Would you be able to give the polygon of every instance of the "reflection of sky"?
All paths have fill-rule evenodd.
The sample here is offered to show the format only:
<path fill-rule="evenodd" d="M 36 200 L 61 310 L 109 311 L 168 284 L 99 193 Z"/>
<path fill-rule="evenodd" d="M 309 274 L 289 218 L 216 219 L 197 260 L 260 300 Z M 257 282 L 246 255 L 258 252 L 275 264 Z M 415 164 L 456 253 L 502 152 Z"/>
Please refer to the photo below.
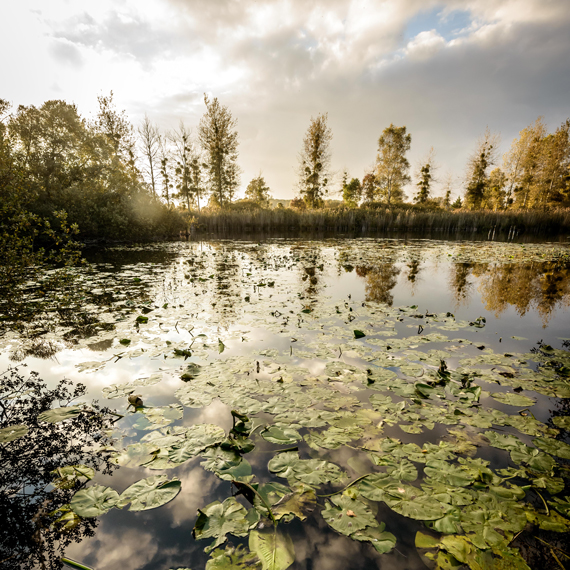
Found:
<path fill-rule="evenodd" d="M 300 342 L 290 341 L 295 332 L 280 333 L 277 324 L 284 316 L 270 320 L 269 313 L 277 310 L 297 323 L 302 307 L 312 307 L 316 316 L 319 310 L 350 302 L 357 320 L 349 324 L 324 322 L 325 327 L 332 324 L 358 328 L 358 309 L 366 299 L 367 278 L 357 275 L 357 262 L 352 268 L 340 262 L 337 247 L 344 242 L 305 243 L 284 241 L 258 247 L 240 243 L 233 252 L 231 243 L 185 244 L 179 246 L 182 257 L 192 251 L 208 251 L 203 274 L 217 274 L 222 268 L 231 285 L 223 289 L 215 278 L 191 288 L 183 277 L 189 270 L 181 257 L 137 254 L 146 262 L 171 264 L 165 277 L 156 290 L 158 304 L 169 302 L 172 309 L 160 311 L 160 327 L 152 320 L 129 349 L 144 348 L 152 356 L 142 353 L 134 358 L 113 356 L 124 351 L 117 339 L 135 332 L 131 324 L 110 337 L 112 347 L 95 351 L 86 347 L 98 338 L 82 342 L 78 348 L 62 350 L 53 360 L 27 359 L 26 363 L 52 386 L 62 377 L 87 384 L 89 396 L 124 413 L 127 399 L 101 400 L 101 389 L 112 384 L 126 383 L 161 371 L 164 377 L 160 383 L 135 389 L 149 406 L 175 402 L 174 392 L 182 385 L 178 377 L 188 362 L 159 353 L 169 340 L 173 346 L 187 346 L 199 331 L 207 330 L 210 347 L 190 359 L 201 364 L 242 354 L 259 360 L 258 350 L 278 349 L 286 360 L 292 346 L 292 363 L 304 365 L 312 375 L 322 374 L 326 360 L 298 358 L 308 343 L 323 335 L 312 315 L 302 315 L 304 327 L 311 326 L 313 330 L 298 329 Z M 201 469 L 198 458 L 165 473 L 182 479 L 182 492 L 173 502 L 159 509 L 141 513 L 113 510 L 102 517 L 95 536 L 69 548 L 66 555 L 99 569 L 113 570 L 126 568 L 156 570 L 180 567 L 203 568 L 208 557 L 202 551 L 209 541 L 199 542 L 190 537 L 197 509 L 216 499 L 222 500 L 230 494 L 230 484 Z M 394 280 L 390 287 L 394 307 L 416 304 L 419 312 L 453 312 L 458 320 L 473 320 L 482 315 L 488 320 L 485 328 L 444 332 L 450 338 L 471 338 L 499 352 L 526 352 L 540 339 L 559 348 L 560 338 L 568 335 L 568 307 L 559 303 L 546 324 L 534 305 L 521 318 L 510 304 L 499 316 L 485 308 L 488 300 L 483 297 L 480 277 L 468 274 L 468 295 L 458 304 L 452 286 L 453 261 L 435 258 L 426 252 L 415 267 L 402 257 L 395 262 Z M 296 567 L 324 570 L 379 567 L 390 569 L 423 567 L 413 545 L 413 537 L 420 524 L 408 521 L 380 504 L 378 517 L 398 539 L 397 549 L 388 555 L 378 556 L 370 545 L 347 539 L 330 530 L 320 517 L 288 525 L 297 551 Z M 231 428 L 230 408 L 217 400 L 203 410 L 185 408 L 182 424 L 215 423 L 227 430 Z M 165 472 L 123 468 L 97 481 L 121 491 L 140 478 Z M 249 459 L 260 481 L 268 480 L 267 461 L 275 447 L 260 439 L 257 451 Z M 423 435 L 407 434 L 395 426 L 384 432 L 407 442 L 437 441 L 446 434 L 441 425 Z M 539 420 L 547 421 L 553 400 L 540 395 L 532 411 Z M 488 447 L 478 454 L 505 467 L 507 453 Z M 344 448 L 319 454 L 343 465 L 354 451 Z M 417 335 L 417 324 L 396 323 L 394 337 Z M 77 366 L 96 361 L 107 363 L 98 370 L 81 372 Z M 492 401 L 485 393 L 481 402 L 513 414 L 509 406 Z M 132 417 L 117 424 L 132 437 Z M 286 254 L 288 261 L 272 266 L 271 256 Z M 357 353 L 346 353 L 345 362 L 363 363 Z M 488 392 L 502 389 L 481 379 L 478 383 Z M 0 355 L 0 364 L 5 370 L 10 363 L 7 350 Z M 301 445 L 302 457 L 317 457 L 317 452 Z M 262 281 L 276 280 L 274 288 L 256 286 Z M 434 11 L 416 25 L 426 24 L 438 15 Z M 226 349 L 219 355 L 217 338 L 223 339 Z M 451 19 L 447 26 L 460 26 L 460 21 Z M 376 245 L 370 240 L 362 244 L 367 248 Z M 526 341 L 512 340 L 512 336 L 526 337 Z M 477 355 L 476 347 L 465 351 Z M 264 318 L 273 328 L 265 329 Z M 531 439 L 518 434 L 527 444 Z M 339 382 L 338 386 L 348 392 L 348 388 Z"/>

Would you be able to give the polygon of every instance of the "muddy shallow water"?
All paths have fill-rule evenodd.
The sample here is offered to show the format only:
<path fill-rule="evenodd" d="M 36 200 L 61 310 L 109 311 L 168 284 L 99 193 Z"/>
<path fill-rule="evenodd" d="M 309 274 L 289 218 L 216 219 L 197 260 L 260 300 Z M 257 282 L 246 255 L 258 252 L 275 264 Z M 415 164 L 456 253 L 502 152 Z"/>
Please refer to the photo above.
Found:
<path fill-rule="evenodd" d="M 167 481 L 180 480 L 180 493 L 161 507 L 136 511 L 111 506 L 100 510 L 95 535 L 67 548 L 66 555 L 96 569 L 253 568 L 333 569 L 360 568 L 423 569 L 430 556 L 470 563 L 510 555 L 508 567 L 523 568 L 518 547 L 533 565 L 523 540 L 539 528 L 562 537 L 567 530 L 570 446 L 566 445 L 570 391 L 570 274 L 569 249 L 560 244 L 526 244 L 365 238 L 316 240 L 274 239 L 263 242 L 220 240 L 156 244 L 88 252 L 91 268 L 80 276 L 103 326 L 81 335 L 66 327 L 45 335 L 60 350 L 49 360 L 26 356 L 23 361 L 51 384 L 63 377 L 88 385 L 88 396 L 124 415 L 113 434 L 114 460 L 120 467 L 111 475 L 96 474 L 92 484 L 122 492 L 138 480 L 162 475 Z M 3 338 L 0 359 L 5 370 L 20 349 L 16 335 Z M 130 394 L 140 395 L 145 407 L 127 409 Z M 241 550 L 223 553 L 228 541 Z M 203 552 L 217 539 L 219 550 Z M 268 544 L 273 555 L 263 560 Z"/>

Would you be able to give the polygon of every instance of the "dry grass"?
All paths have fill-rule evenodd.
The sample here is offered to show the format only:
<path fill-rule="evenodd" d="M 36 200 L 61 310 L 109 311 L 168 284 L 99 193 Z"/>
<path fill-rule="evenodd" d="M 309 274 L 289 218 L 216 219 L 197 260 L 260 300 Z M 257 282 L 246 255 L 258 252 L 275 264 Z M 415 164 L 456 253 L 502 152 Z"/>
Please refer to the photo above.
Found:
<path fill-rule="evenodd" d="M 503 212 L 481 211 L 474 212 L 468 211 L 421 210 L 412 208 L 339 209 L 298 211 L 286 208 L 271 210 L 262 209 L 250 211 L 209 211 L 192 217 L 189 228 L 192 233 L 234 234 L 249 233 L 269 233 L 326 232 L 349 233 L 359 235 L 397 231 L 402 232 L 420 232 L 424 234 L 482 234 L 492 232 L 502 235 L 512 234 L 521 235 L 570 235 L 570 208 L 553 211 L 511 211 Z"/>

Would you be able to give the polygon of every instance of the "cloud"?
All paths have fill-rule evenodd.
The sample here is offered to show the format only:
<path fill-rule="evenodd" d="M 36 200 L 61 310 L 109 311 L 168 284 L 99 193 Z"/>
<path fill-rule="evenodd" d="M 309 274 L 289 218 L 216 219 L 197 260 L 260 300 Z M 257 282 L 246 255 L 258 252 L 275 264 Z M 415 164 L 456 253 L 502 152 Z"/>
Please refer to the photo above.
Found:
<path fill-rule="evenodd" d="M 29 7 L 40 8 L 54 64 L 48 86 L 56 80 L 66 97 L 80 104 L 93 100 L 98 90 L 114 90 L 117 102 L 137 121 L 146 112 L 163 126 L 175 126 L 182 117 L 188 126 L 196 126 L 203 112 L 202 93 L 217 95 L 238 120 L 243 186 L 262 169 L 269 185 L 277 196 L 292 197 L 297 154 L 310 117 L 327 111 L 333 132 L 333 169 L 348 168 L 351 176 L 360 176 L 375 158 L 377 140 L 383 128 L 392 123 L 407 126 L 412 135 L 411 162 L 435 145 L 442 168 L 460 172 L 478 136 L 488 124 L 492 130 L 501 130 L 506 141 L 541 114 L 553 129 L 568 115 L 567 94 L 570 90 L 570 41 L 567 34 L 570 18 L 566 0 L 355 0 L 260 0 L 256 2 L 235 0 L 125 0 L 120 3 L 104 0 L 85 9 L 85 5 L 75 7 L 58 0 L 48 9 L 36 0 L 27 0 Z M 11 90 L 28 84 L 21 79 L 8 82 Z M 16 72 L 22 67 L 17 60 L 4 63 Z M 49 98 L 50 94 L 34 89 L 34 97 Z M 28 68 L 37 58 L 31 54 L 24 63 Z"/>

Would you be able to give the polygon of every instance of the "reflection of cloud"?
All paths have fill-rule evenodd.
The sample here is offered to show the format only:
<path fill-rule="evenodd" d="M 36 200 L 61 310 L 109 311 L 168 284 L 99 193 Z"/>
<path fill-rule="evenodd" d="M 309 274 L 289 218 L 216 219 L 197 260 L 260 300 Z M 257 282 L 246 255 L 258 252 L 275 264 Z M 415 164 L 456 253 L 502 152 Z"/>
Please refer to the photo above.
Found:
<path fill-rule="evenodd" d="M 214 488 L 223 483 L 221 480 L 211 473 L 204 470 L 199 463 L 202 459 L 191 460 L 193 467 L 183 474 L 177 471 L 177 475 L 180 479 L 182 484 L 181 491 L 177 497 L 166 507 L 170 512 L 171 520 L 171 526 L 180 526 L 187 523 L 189 519 L 193 520 L 196 514 L 198 508 L 203 508 L 209 501 L 204 498 L 211 496 Z M 228 487 L 230 483 L 225 483 Z"/>
<path fill-rule="evenodd" d="M 96 540 L 86 541 L 66 549 L 66 556 L 81 561 L 89 560 L 90 566 L 107 570 L 118 570 L 142 568 L 146 564 L 154 557 L 158 550 L 158 544 L 156 539 L 150 532 L 146 532 L 139 527 L 135 529 L 130 529 L 122 527 L 120 532 L 116 532 L 112 527 L 108 529 L 103 525 L 98 529 Z"/>

